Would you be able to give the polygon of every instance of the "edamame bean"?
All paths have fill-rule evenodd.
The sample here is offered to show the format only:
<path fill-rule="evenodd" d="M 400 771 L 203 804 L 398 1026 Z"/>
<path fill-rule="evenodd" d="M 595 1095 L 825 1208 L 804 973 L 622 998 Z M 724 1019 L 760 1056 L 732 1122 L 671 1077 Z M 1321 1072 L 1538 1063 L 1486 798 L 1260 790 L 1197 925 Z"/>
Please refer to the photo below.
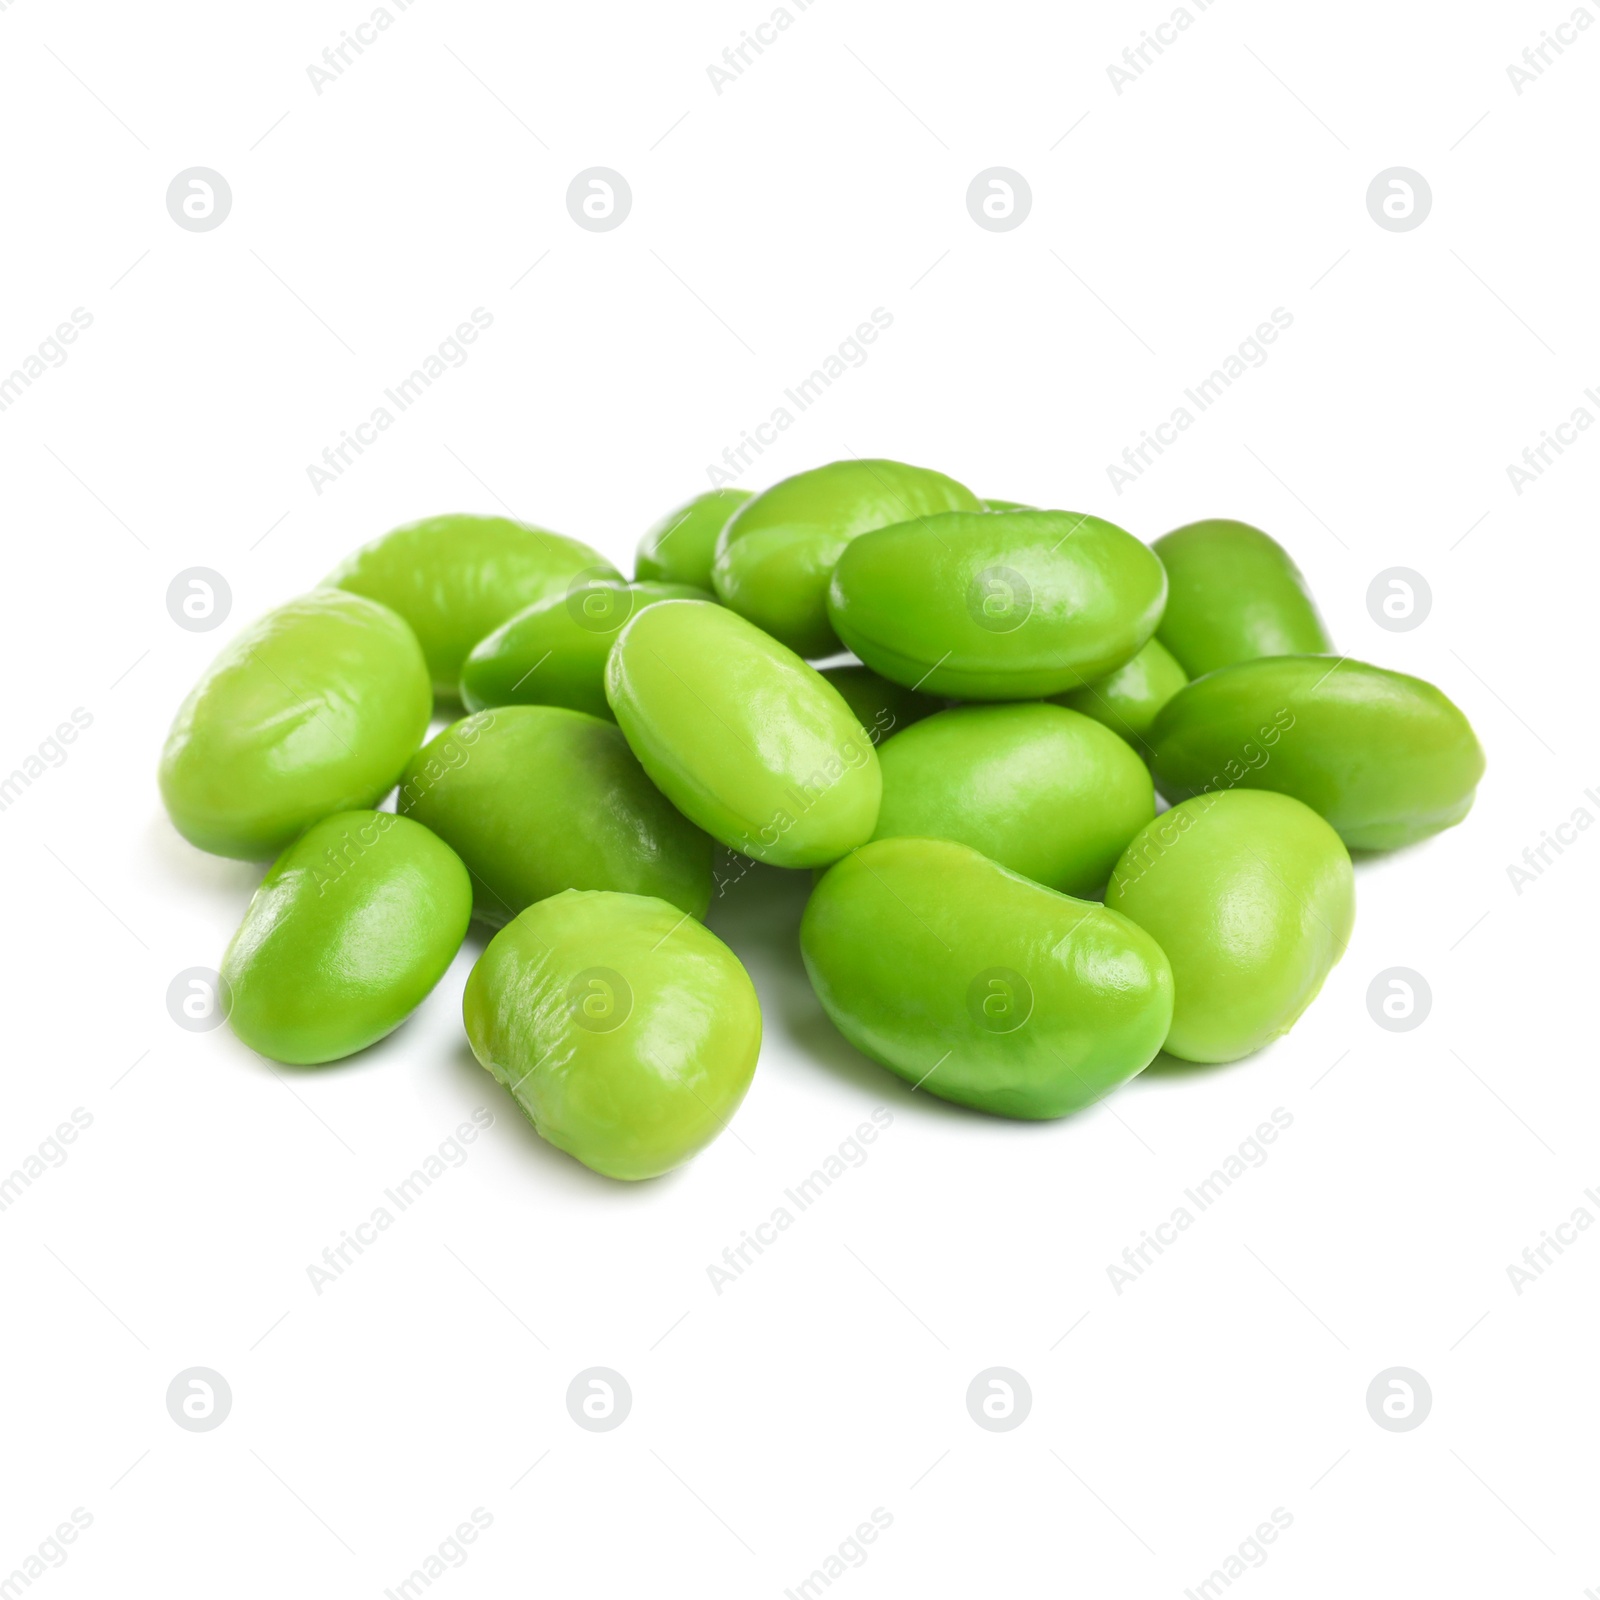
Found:
<path fill-rule="evenodd" d="M 179 709 L 161 755 L 158 784 L 168 813 L 181 835 L 205 851 L 245 859 L 272 858 L 313 823 L 335 812 L 372 806 L 389 791 L 425 733 L 432 704 L 427 669 L 418 641 L 401 618 L 386 606 L 356 595 L 324 588 L 280 606 L 245 629 L 215 659 Z"/>
<path fill-rule="evenodd" d="M 802 919 L 800 949 L 823 1008 L 853 1045 L 926 1093 L 1019 1119 L 1058 1117 L 1088 1105 L 1143 1069 L 1158 1051 L 1171 1022 L 1173 989 L 1168 960 L 1150 935 L 1113 911 L 1057 893 L 1002 867 L 963 844 L 930 839 L 888 839 L 867 844 L 832 867 L 814 890 Z"/>
<path fill-rule="evenodd" d="M 457 693 L 463 663 L 474 645 L 520 609 L 546 597 L 563 593 L 580 573 L 621 580 L 615 568 L 587 544 L 508 518 L 457 514 L 431 518 L 394 529 L 353 553 L 324 583 L 382 601 L 406 619 L 420 640 L 439 696 L 452 699 Z"/>
<path fill-rule="evenodd" d="M 1176 996 L 1166 1051 L 1188 1061 L 1218 1063 L 1246 1056 L 1289 1030 L 1317 994 L 1346 947 L 1354 920 L 1354 878 L 1349 856 L 1335 831 L 1308 807 L 1283 794 L 1235 790 L 1188 799 L 1156 819 L 1133 840 L 1114 871 L 1104 902 L 1154 936 L 1171 963 Z"/>
<path fill-rule="evenodd" d="M 521 610 L 473 647 L 461 671 L 460 698 L 470 712 L 514 703 L 561 705 L 613 721 L 604 691 L 604 664 L 615 638 L 634 612 L 659 600 L 675 598 L 711 599 L 705 591 L 682 584 L 594 579 L 582 582 L 562 596 L 553 596 Z"/>
<path fill-rule="evenodd" d="M 883 743 L 878 751 L 883 777 L 883 798 L 874 838 L 919 837 L 956 840 L 1046 887 L 1077 896 L 1101 890 L 1124 847 L 1155 814 L 1151 775 L 1135 751 L 1108 728 L 1070 709 L 1045 703 L 966 706 L 939 712 Z"/>
<path fill-rule="evenodd" d="M 662 517 L 640 540 L 636 554 L 635 579 L 688 585 L 708 592 L 712 590 L 712 564 L 718 537 L 731 515 L 752 497 L 750 491 L 726 487 L 707 491 Z"/>
<path fill-rule="evenodd" d="M 967 488 L 940 473 L 888 460 L 839 461 L 783 480 L 739 508 L 721 533 L 713 568 L 713 583 L 721 601 L 803 656 L 824 656 L 839 648 L 827 611 L 828 577 L 849 541 L 866 531 L 948 510 L 980 510 L 981 503 Z"/>
<path fill-rule="evenodd" d="M 1169 576 L 1168 598 L 1157 636 L 1191 678 L 1237 662 L 1267 656 L 1324 653 L 1333 649 L 1302 576 L 1284 549 L 1266 533 L 1242 522 L 1214 519 L 1188 524 L 1156 540 L 1153 547 Z"/>
<path fill-rule="evenodd" d="M 1057 702 L 1090 717 L 1112 730 L 1148 760 L 1151 751 L 1145 736 L 1159 711 L 1189 681 L 1183 670 L 1157 638 L 1151 638 L 1131 660 L 1109 676 L 1055 698 Z"/>
<path fill-rule="evenodd" d="M 707 602 L 670 599 L 633 616 L 613 647 L 607 665 L 607 695 L 618 724 L 646 773 L 682 813 L 730 848 L 777 866 L 804 867 L 829 863 L 871 836 L 879 808 L 882 781 L 871 741 L 846 702 L 817 672 L 787 648 L 729 609 Z"/>
<path fill-rule="evenodd" d="M 358 810 L 327 817 L 313 826 L 278 858 L 257 890 L 224 957 L 221 972 L 231 996 L 230 1025 L 244 1044 L 275 1061 L 316 1065 L 349 1056 L 391 1033 L 422 1002 L 450 965 L 467 932 L 473 891 L 466 869 L 450 847 L 421 825 L 385 812 Z"/>
<path fill-rule="evenodd" d="M 964 700 L 1038 699 L 1103 678 L 1132 658 L 1154 632 L 1167 590 L 1164 569 L 1148 547 L 1108 521 L 1067 512 L 1017 511 L 1004 514 L 949 512 L 863 534 L 848 545 L 834 570 L 829 597 L 829 613 L 841 638 L 866 664 L 895 681 Z"/>
<path fill-rule="evenodd" d="M 452 725 L 418 752 L 401 779 L 397 809 L 433 830 L 455 850 L 473 875 L 475 915 L 493 927 L 509 921 L 530 904 L 569 889 L 600 889 L 660 897 L 695 917 L 704 916 L 711 894 L 712 841 L 676 810 L 644 774 L 615 725 L 580 712 L 549 706 L 511 706 L 474 714 Z"/>
<path fill-rule="evenodd" d="M 942 709 L 940 702 L 894 683 L 861 664 L 819 668 L 821 676 L 839 693 L 876 745 L 892 734 Z"/>
<path fill-rule="evenodd" d="M 568 891 L 531 906 L 495 936 L 470 974 L 463 1001 L 464 1024 L 476 1059 L 506 1088 L 542 1137 L 601 1174 L 625 1180 L 655 1177 L 686 1161 L 716 1137 L 742 1101 L 756 1066 L 762 1024 L 755 990 L 738 959 L 718 938 L 665 900 L 628 894 Z"/>
<path fill-rule="evenodd" d="M 1423 680 L 1340 657 L 1286 655 L 1243 662 L 1197 679 L 1167 703 L 1150 730 L 1156 786 L 1172 802 L 1204 791 L 1237 787 L 1278 791 L 1301 800 L 1329 822 L 1350 849 L 1390 849 L 1413 842 L 1460 822 L 1470 809 L 1485 766 L 1484 753 L 1466 717 L 1440 690 Z"/>

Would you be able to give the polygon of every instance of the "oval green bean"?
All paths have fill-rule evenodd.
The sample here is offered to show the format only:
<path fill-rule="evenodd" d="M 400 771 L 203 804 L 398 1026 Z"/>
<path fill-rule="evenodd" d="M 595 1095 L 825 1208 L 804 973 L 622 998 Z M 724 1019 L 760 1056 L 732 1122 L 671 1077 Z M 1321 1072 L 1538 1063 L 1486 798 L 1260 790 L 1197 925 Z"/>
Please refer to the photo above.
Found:
<path fill-rule="evenodd" d="M 532 903 L 567 889 L 606 890 L 661 897 L 696 917 L 705 915 L 711 892 L 712 841 L 682 816 L 649 780 L 613 724 L 577 711 L 548 706 L 510 706 L 474 714 L 452 725 L 419 751 L 402 776 L 397 809 L 433 830 L 457 852 L 473 875 L 475 915 L 493 927 L 505 923 Z"/>
<path fill-rule="evenodd" d="M 1052 1119 L 1089 1105 L 1145 1067 L 1167 1035 L 1172 1013 L 1172 975 L 1166 957 L 1151 936 L 1112 910 L 1053 892 L 958 843 L 925 839 L 887 839 L 867 844 L 832 867 L 812 893 L 801 923 L 801 949 L 808 973 L 825 1010 L 851 1044 L 924 1092 L 1008 1117 Z"/>
<path fill-rule="evenodd" d="M 739 509 L 721 533 L 713 569 L 713 583 L 721 601 L 803 656 L 825 656 L 839 647 L 826 609 L 829 577 L 844 548 L 862 532 L 940 512 L 979 509 L 981 504 L 964 486 L 938 472 L 893 461 L 851 459 L 804 472 L 775 484 Z"/>
<path fill-rule="evenodd" d="M 1286 1032 L 1310 1004 L 1347 946 L 1355 911 L 1353 870 L 1340 837 L 1312 809 L 1283 794 L 1236 790 L 1189 799 L 1157 818 L 1132 841 L 1114 871 L 1104 903 L 1142 927 L 1161 945 L 1171 963 L 1176 996 L 1166 1051 L 1182 1059 L 1213 1064 L 1241 1058 Z"/>
<path fill-rule="evenodd" d="M 705 591 L 682 584 L 649 581 L 630 583 L 598 579 L 580 584 L 564 595 L 547 598 L 521 610 L 473 647 L 463 666 L 459 696 L 469 712 L 511 704 L 555 704 L 614 721 L 604 691 L 605 663 L 611 647 L 622 628 L 636 611 L 664 599 L 684 598 L 711 599 Z"/>
<path fill-rule="evenodd" d="M 712 590 L 712 566 L 718 537 L 731 515 L 752 497 L 749 491 L 727 487 L 709 490 L 666 514 L 642 536 L 636 552 L 635 580 L 688 585 L 708 592 Z"/>
<path fill-rule="evenodd" d="M 1266 533 L 1242 522 L 1214 519 L 1186 525 L 1156 540 L 1153 548 L 1168 573 L 1168 598 L 1157 636 L 1191 678 L 1231 664 L 1259 657 L 1327 652 L 1333 649 L 1302 576 L 1284 549 Z"/>
<path fill-rule="evenodd" d="M 324 588 L 268 612 L 229 643 L 204 674 L 179 709 L 161 754 L 158 782 L 166 808 L 178 832 L 200 849 L 249 860 L 274 856 L 312 824 L 335 812 L 372 806 L 390 790 L 426 732 L 432 702 L 427 667 L 415 636 L 393 610 L 361 596 Z"/>
<path fill-rule="evenodd" d="M 883 776 L 883 798 L 874 838 L 919 837 L 957 840 L 1047 887 L 1075 896 L 1100 891 L 1128 841 L 1154 816 L 1154 792 L 1148 768 L 1130 746 L 1104 726 L 1065 707 L 1043 703 L 967 706 L 941 711 L 881 744 L 879 755 Z"/>
<path fill-rule="evenodd" d="M 394 529 L 358 550 L 329 575 L 324 583 L 381 601 L 401 615 L 414 630 L 427 658 L 437 695 L 456 697 L 463 663 L 473 646 L 517 611 L 548 596 L 562 594 L 580 574 L 620 580 L 617 570 L 596 551 L 576 540 L 509 518 L 454 514 L 430 518 Z"/>
<path fill-rule="evenodd" d="M 631 620 L 613 647 L 607 665 L 607 695 L 622 732 L 650 778 L 684 814 L 728 847 L 775 866 L 802 867 L 827 863 L 870 837 L 878 813 L 882 784 L 872 742 L 844 700 L 811 666 L 733 611 L 707 602 L 671 599 L 645 609 Z"/>
<path fill-rule="evenodd" d="M 1423 680 L 1344 658 L 1320 656 L 1265 657 L 1215 671 L 1190 684 L 1165 705 L 1149 732 L 1157 787 L 1172 802 L 1209 790 L 1237 787 L 1272 790 L 1299 798 L 1327 820 L 1351 849 L 1389 849 L 1410 843 L 1458 823 L 1468 813 L 1485 766 L 1483 751 L 1466 717 L 1440 690 Z"/>
<path fill-rule="evenodd" d="M 1027 699 L 1053 695 L 1102 678 L 1132 658 L 1154 632 L 1167 590 L 1164 570 L 1149 549 L 1122 529 L 1099 519 L 1065 512 L 1015 511 L 1001 514 L 952 512 L 865 533 L 851 542 L 834 569 L 829 598 L 830 615 L 841 638 L 868 665 L 898 683 L 964 699 Z"/>
<path fill-rule="evenodd" d="M 242 1042 L 271 1059 L 291 1064 L 319 1064 L 346 1057 L 379 1040 L 400 1025 L 432 990 L 460 948 L 471 914 L 471 885 L 466 869 L 447 845 L 419 824 L 386 812 L 359 810 L 332 815 L 317 823 L 278 858 L 255 893 L 222 962 L 221 973 L 230 993 L 229 1023 Z"/>

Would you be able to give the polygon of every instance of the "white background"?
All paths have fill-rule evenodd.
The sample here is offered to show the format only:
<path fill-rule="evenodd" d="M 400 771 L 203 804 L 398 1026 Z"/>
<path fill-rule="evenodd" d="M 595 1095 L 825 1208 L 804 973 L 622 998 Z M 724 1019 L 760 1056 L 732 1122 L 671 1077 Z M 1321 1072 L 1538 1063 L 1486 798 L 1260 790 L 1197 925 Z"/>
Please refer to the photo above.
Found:
<path fill-rule="evenodd" d="M 1580 806 L 1600 817 L 1590 645 L 1600 433 L 1588 432 L 1519 496 L 1505 469 L 1600 384 L 1592 162 L 1600 29 L 1586 33 L 1519 96 L 1505 69 L 1570 7 L 1218 0 L 1119 96 L 1106 72 L 1170 4 L 812 5 L 719 96 L 706 68 L 770 12 L 756 3 L 566 8 L 418 0 L 319 97 L 305 71 L 367 6 L 11 2 L 0 11 L 1 372 L 82 306 L 94 324 L 0 419 L 6 771 L 80 706 L 93 726 L 0 817 L 8 990 L 0 1174 L 23 1162 L 79 1106 L 94 1123 L 1 1217 L 0 1580 L 79 1506 L 94 1522 L 27 1595 L 382 1595 L 480 1506 L 493 1524 L 428 1593 L 782 1595 L 881 1507 L 893 1523 L 828 1593 L 1181 1596 L 1281 1506 L 1293 1524 L 1228 1592 L 1579 1596 L 1600 1581 L 1594 1506 L 1596 1229 L 1518 1296 L 1505 1270 L 1600 1187 L 1592 1007 L 1600 835 L 1585 833 L 1518 895 L 1506 868 Z M 182 1032 L 164 1004 L 174 974 L 216 962 L 260 871 L 190 849 L 161 815 L 153 769 L 172 710 L 224 639 L 393 523 L 444 510 L 513 511 L 628 560 L 638 535 L 879 305 L 893 328 L 740 479 L 751 488 L 849 453 L 937 465 L 986 494 L 1105 514 L 1147 539 L 1196 516 L 1235 515 L 1272 530 L 1306 571 L 1341 650 L 1436 680 L 1472 717 L 1490 757 L 1478 807 L 1458 830 L 1360 869 L 1351 948 L 1292 1037 L 1235 1067 L 1153 1070 L 1088 1115 L 1050 1126 L 1002 1123 L 918 1096 L 842 1043 L 810 997 L 794 941 L 806 880 L 753 872 L 713 915 L 761 990 L 767 1042 L 734 1132 L 665 1181 L 619 1187 L 542 1144 L 466 1051 L 457 1010 L 477 934 L 416 1019 L 359 1060 L 317 1071 L 275 1070 L 221 1032 Z M 305 469 L 479 305 L 495 319 L 470 356 L 320 496 Z M 1279 306 L 1295 319 L 1269 356 L 1120 496 L 1105 469 Z M 491 1132 L 320 1297 L 306 1270 L 479 1105 L 496 1114 Z M 855 1168 L 720 1297 L 705 1269 L 880 1105 L 894 1121 Z M 1256 1167 L 1121 1296 L 1106 1271 L 1279 1106 L 1294 1124 Z M 167 583 L 193 564 L 225 574 L 234 610 L 217 633 L 185 633 L 166 614 Z M 623 1372 L 635 1399 L 622 1428 L 591 1435 L 567 1417 L 566 1384 L 591 1365 Z M 1026 1376 L 1033 1411 L 1014 1432 L 984 1432 L 966 1414 L 970 1378 L 997 1364 Z M 184 1432 L 166 1414 L 167 1383 L 191 1365 L 225 1375 L 233 1411 L 215 1432 Z M 1369 180 L 1396 164 L 1426 175 L 1434 209 L 1414 232 L 1384 231 L 1366 211 Z M 1434 1405 L 1420 1429 L 1387 1433 L 1367 1415 L 1367 1384 L 1391 1365 L 1423 1373 Z M 987 233 L 966 212 L 970 178 L 996 164 L 1024 174 L 1034 201 L 1021 228 Z M 1385 632 L 1367 613 L 1368 583 L 1394 565 L 1426 576 L 1434 608 L 1413 632 Z M 595 164 L 628 177 L 633 212 L 608 234 L 574 226 L 565 187 Z M 174 225 L 165 189 L 192 165 L 225 174 L 234 209 L 208 234 Z M 1434 1007 L 1412 1033 L 1375 1026 L 1366 987 L 1393 965 L 1424 974 Z"/>

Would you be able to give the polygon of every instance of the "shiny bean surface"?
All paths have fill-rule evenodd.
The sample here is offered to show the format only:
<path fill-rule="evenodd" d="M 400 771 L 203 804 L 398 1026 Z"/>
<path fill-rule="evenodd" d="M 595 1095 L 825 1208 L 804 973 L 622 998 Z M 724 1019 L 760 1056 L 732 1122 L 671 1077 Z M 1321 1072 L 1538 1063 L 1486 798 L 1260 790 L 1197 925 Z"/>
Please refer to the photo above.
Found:
<path fill-rule="evenodd" d="M 633 1180 L 655 1177 L 686 1161 L 715 1138 L 739 1106 L 755 1072 L 762 1024 L 755 990 L 738 959 L 718 938 L 666 900 L 627 894 L 567 891 L 533 905 L 495 936 L 473 970 L 464 992 L 463 1019 L 475 1057 L 509 1092 L 543 1138 L 604 1176 Z"/>
<path fill-rule="evenodd" d="M 1172 974 L 1166 957 L 1150 935 L 1114 911 L 1049 890 L 958 843 L 925 839 L 875 840 L 833 866 L 814 890 L 802 920 L 800 949 L 822 1007 L 852 1044 L 924 1093 L 1018 1119 L 1059 1117 L 1092 1103 L 1148 1065 L 1168 1033 L 1172 1012 Z"/>

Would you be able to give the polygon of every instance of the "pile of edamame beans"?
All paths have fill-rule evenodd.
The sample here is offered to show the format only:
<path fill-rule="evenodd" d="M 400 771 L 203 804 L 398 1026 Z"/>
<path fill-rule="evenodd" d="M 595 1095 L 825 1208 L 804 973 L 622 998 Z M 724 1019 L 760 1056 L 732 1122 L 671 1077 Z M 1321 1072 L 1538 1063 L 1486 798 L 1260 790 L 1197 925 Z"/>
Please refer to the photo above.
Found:
<path fill-rule="evenodd" d="M 1344 951 L 1355 917 L 1351 852 L 1400 848 L 1463 820 L 1485 763 L 1466 716 L 1432 684 L 1337 654 L 1293 561 L 1269 535 L 1237 521 L 1199 521 L 1147 544 L 1099 517 L 983 500 L 944 474 L 887 460 L 848 460 L 798 474 L 758 494 L 717 488 L 664 517 L 641 541 L 631 582 L 585 544 L 512 519 L 446 515 L 395 529 L 233 639 L 180 707 L 160 761 L 160 789 L 174 826 L 202 851 L 272 862 L 223 959 L 230 1024 L 247 1046 L 276 1061 L 312 1065 L 347 1058 L 395 1030 L 437 985 L 476 918 L 495 932 L 468 977 L 462 1011 L 473 1052 L 549 1142 L 612 1178 L 648 1179 L 685 1162 L 723 1130 L 753 1079 L 762 1032 L 755 987 L 734 953 L 706 927 L 717 849 L 814 876 L 799 932 L 800 955 L 824 1010 L 852 1045 L 922 1091 L 1003 1117 L 1056 1118 L 1093 1104 L 1166 1051 L 1185 1062 L 1223 1063 L 1254 1052 L 1293 1026 Z M 461 718 L 426 740 L 436 708 Z"/>

